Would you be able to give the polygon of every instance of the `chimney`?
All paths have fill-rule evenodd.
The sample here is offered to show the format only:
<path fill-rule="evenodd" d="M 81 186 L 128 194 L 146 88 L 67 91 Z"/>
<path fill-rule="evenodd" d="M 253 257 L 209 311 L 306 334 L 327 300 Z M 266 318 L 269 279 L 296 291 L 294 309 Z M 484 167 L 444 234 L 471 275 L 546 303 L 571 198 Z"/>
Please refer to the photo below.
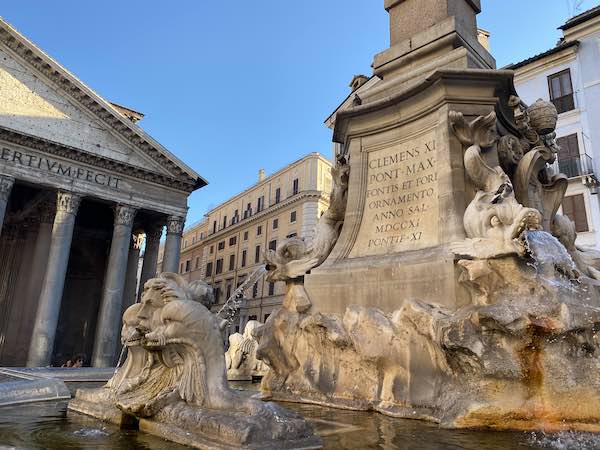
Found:
<path fill-rule="evenodd" d="M 370 80 L 367 76 L 361 74 L 359 75 L 355 75 L 352 80 L 349 86 L 350 87 L 352 92 L 356 91 L 359 88 L 367 82 Z"/>
<path fill-rule="evenodd" d="M 264 169 L 260 169 L 258 175 L 258 182 L 260 182 L 264 181 L 266 177 L 265 176 L 265 171 Z"/>
<path fill-rule="evenodd" d="M 477 38 L 479 43 L 488 51 L 490 51 L 490 32 L 486 30 L 479 28 L 478 27 L 477 34 Z"/>

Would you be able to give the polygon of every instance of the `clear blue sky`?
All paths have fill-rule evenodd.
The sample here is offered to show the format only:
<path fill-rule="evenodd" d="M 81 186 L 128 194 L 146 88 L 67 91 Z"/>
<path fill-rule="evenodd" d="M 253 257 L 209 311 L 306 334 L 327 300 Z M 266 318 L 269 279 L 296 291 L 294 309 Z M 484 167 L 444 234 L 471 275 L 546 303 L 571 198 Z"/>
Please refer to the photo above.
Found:
<path fill-rule="evenodd" d="M 348 84 L 354 74 L 369 74 L 373 55 L 388 47 L 388 17 L 383 8 L 383 0 L 228 0 L 109 0 L 95 1 L 73 0 L 19 0 L 3 3 L 0 13 L 20 31 L 105 98 L 146 113 L 146 118 L 140 123 L 151 135 L 207 179 L 210 185 L 191 195 L 189 222 L 200 219 L 209 207 L 218 204 L 256 181 L 258 170 L 263 167 L 269 174 L 313 150 L 331 156 L 331 133 L 323 124 L 324 120 L 348 93 Z M 561 35 L 556 29 L 569 15 L 567 4 L 575 0 L 482 0 L 484 12 L 479 16 L 479 25 L 492 33 L 492 51 L 500 66 L 523 59 L 552 47 Z M 599 0 L 585 0 L 581 7 L 585 9 L 598 5 Z"/>

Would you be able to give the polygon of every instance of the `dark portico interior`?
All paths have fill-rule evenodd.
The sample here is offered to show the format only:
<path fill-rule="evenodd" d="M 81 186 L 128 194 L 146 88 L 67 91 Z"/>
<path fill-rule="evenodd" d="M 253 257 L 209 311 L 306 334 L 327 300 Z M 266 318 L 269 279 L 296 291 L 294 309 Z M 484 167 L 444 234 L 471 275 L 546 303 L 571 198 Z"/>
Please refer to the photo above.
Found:
<path fill-rule="evenodd" d="M 17 181 L 12 189 L 0 238 L 0 366 L 26 366 L 30 344 L 51 241 L 57 192 Z M 97 324 L 111 244 L 115 215 L 113 205 L 91 198 L 84 198 L 79 207 L 76 218 L 67 271 L 51 360 L 52 366 L 60 366 L 77 355 L 84 355 L 85 365 L 91 365 Z M 139 250 L 132 245 L 122 309 L 136 301 Z M 132 243 L 136 241 L 135 237 L 151 224 L 164 223 L 164 218 L 155 213 L 139 211 L 134 222 Z"/>

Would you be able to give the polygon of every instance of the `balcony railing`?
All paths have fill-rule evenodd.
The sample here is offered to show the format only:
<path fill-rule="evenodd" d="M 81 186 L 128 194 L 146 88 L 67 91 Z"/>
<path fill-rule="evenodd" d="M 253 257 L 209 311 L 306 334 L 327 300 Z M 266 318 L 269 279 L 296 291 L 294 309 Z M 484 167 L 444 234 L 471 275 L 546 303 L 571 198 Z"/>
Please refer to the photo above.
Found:
<path fill-rule="evenodd" d="M 569 94 L 564 96 L 556 98 L 551 100 L 557 110 L 559 114 L 575 109 L 575 103 L 573 94 Z"/>
<path fill-rule="evenodd" d="M 559 159 L 553 166 L 554 171 L 565 175 L 569 178 L 574 178 L 582 176 L 594 174 L 593 160 L 589 155 L 585 154 L 573 157 Z"/>

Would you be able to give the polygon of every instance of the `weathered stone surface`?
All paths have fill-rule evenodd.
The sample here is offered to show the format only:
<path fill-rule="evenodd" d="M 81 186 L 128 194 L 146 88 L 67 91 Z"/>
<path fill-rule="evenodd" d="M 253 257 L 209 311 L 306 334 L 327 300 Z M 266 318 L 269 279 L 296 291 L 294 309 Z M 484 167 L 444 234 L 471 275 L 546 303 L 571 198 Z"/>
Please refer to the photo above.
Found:
<path fill-rule="evenodd" d="M 467 427 L 569 429 L 597 430 L 597 410 L 600 358 L 597 330 L 600 323 L 600 304 L 593 287 L 571 280 L 555 271 L 555 279 L 547 279 L 525 262 L 513 256 L 483 261 L 464 261 L 463 279 L 473 293 L 473 304 L 452 312 L 440 306 L 413 300 L 391 314 L 372 308 L 350 306 L 343 315 L 314 312 L 301 313 L 285 307 L 269 318 L 265 326 L 257 332 L 260 340 L 259 354 L 272 369 L 263 380 L 262 389 L 267 397 L 285 400 L 300 399 L 304 401 L 355 409 L 371 409 L 395 416 L 432 420 L 448 427 Z"/>
<path fill-rule="evenodd" d="M 225 355 L 227 374 L 227 380 L 234 381 L 251 380 L 258 377 L 263 377 L 269 369 L 262 361 L 257 358 L 257 353 L 258 343 L 253 335 L 254 331 L 263 324 L 255 320 L 251 320 L 246 323 L 243 335 L 239 333 L 235 333 L 229 336 L 229 347 Z"/>
<path fill-rule="evenodd" d="M 200 302 L 207 293 L 205 282 L 188 283 L 178 275 L 164 272 L 159 278 L 149 280 L 145 285 L 141 302 L 128 308 L 123 317 L 122 341 L 129 349 L 127 360 L 105 387 L 92 390 L 78 390 L 74 400 L 69 404 L 69 409 L 124 426 L 139 422 L 140 429 L 176 442 L 204 448 L 276 448 L 319 447 L 320 440 L 313 436 L 311 426 L 299 416 L 273 404 L 267 404 L 230 389 L 227 384 L 224 351 L 218 319 Z"/>

